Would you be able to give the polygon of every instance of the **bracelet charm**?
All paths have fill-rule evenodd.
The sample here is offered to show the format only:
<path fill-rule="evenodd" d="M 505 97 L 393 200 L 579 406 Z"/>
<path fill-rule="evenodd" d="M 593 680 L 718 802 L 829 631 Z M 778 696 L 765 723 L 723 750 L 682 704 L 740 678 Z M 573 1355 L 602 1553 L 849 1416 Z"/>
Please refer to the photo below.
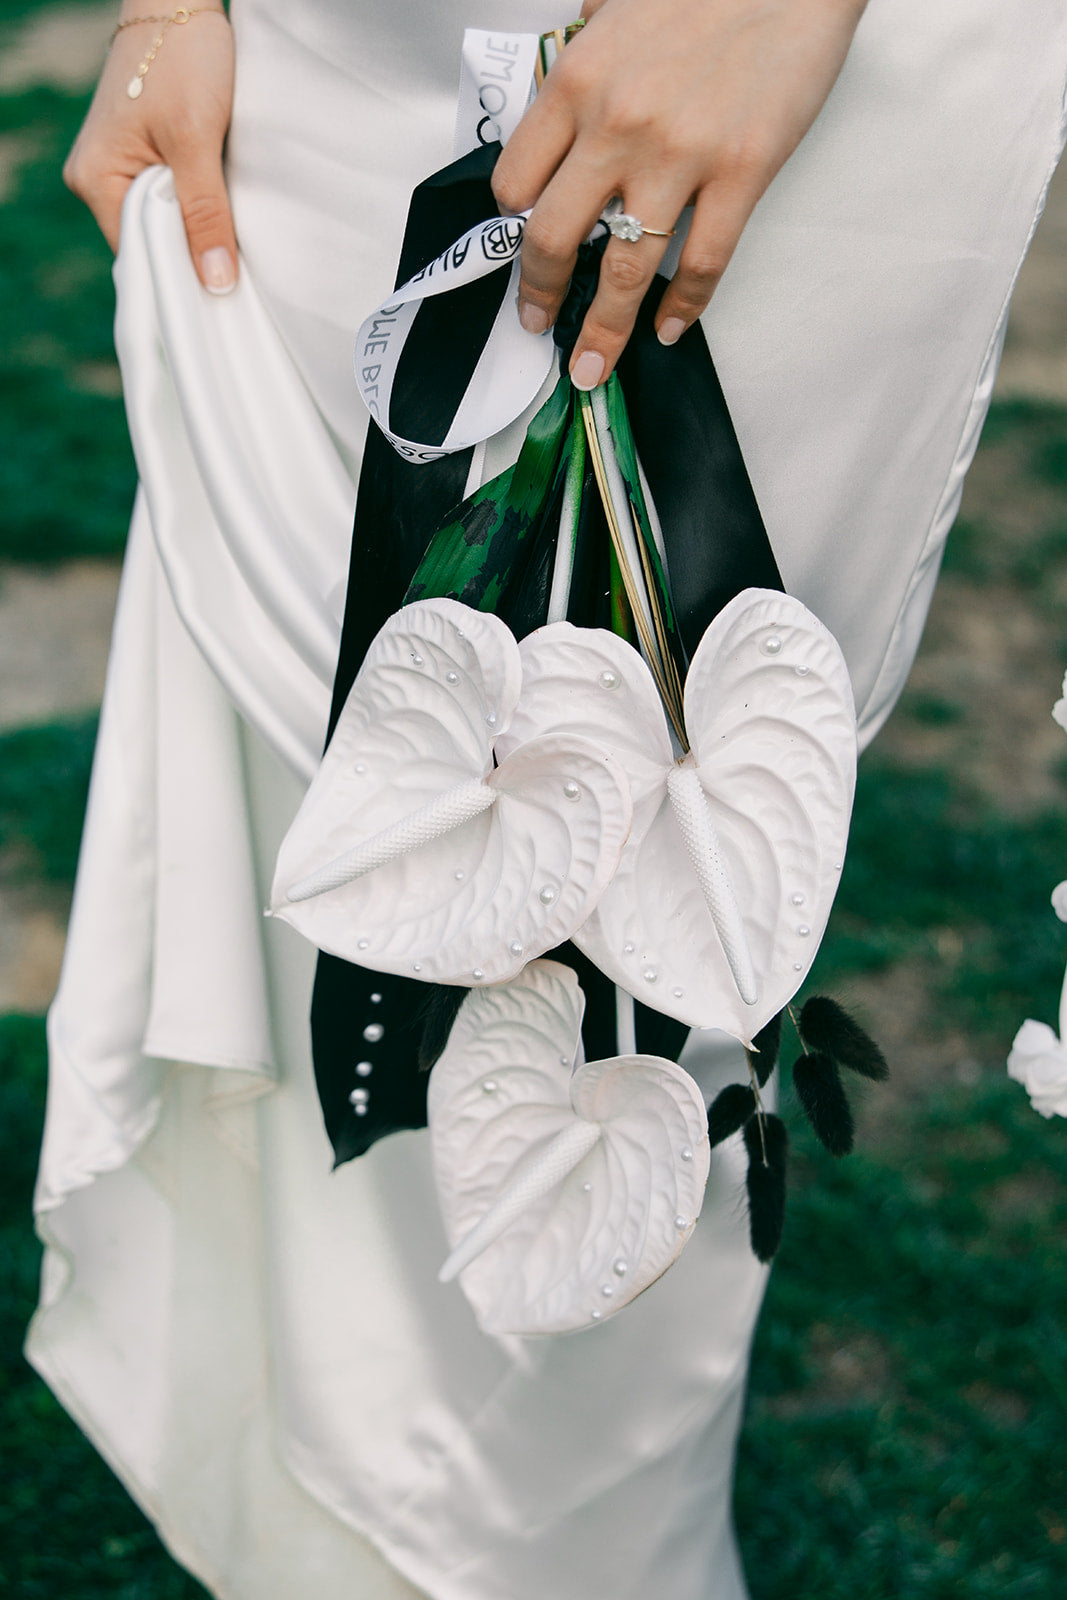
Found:
<path fill-rule="evenodd" d="M 225 16 L 225 12 L 218 6 L 191 8 L 181 7 L 169 16 L 151 15 L 132 17 L 118 23 L 112 32 L 111 41 L 125 28 L 144 23 L 160 24 L 160 30 L 137 67 L 135 75 L 127 82 L 126 93 L 130 99 L 137 99 L 143 91 L 145 76 L 159 51 L 171 26 L 185 24 L 194 16 L 208 12 L 213 12 Z"/>

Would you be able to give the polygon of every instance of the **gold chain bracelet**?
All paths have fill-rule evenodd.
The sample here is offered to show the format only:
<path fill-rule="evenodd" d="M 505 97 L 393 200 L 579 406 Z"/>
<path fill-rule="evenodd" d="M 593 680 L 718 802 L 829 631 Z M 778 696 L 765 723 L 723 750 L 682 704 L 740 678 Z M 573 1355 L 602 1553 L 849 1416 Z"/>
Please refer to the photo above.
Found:
<path fill-rule="evenodd" d="M 225 16 L 225 12 L 217 5 L 192 8 L 182 7 L 169 16 L 151 15 L 132 17 L 118 23 L 112 31 L 111 44 L 123 29 L 140 24 L 157 24 L 161 26 L 149 49 L 138 65 L 135 76 L 127 83 L 126 92 L 129 98 L 136 99 L 141 95 L 146 74 L 159 51 L 171 26 L 184 24 L 198 14 L 213 13 Z"/>

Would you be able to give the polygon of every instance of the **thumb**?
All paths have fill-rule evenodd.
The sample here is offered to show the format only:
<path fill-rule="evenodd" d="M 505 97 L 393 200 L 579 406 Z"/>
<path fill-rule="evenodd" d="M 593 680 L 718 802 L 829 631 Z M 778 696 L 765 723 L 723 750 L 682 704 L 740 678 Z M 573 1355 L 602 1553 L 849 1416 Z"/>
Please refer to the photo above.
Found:
<path fill-rule="evenodd" d="M 194 268 L 203 286 L 213 294 L 226 294 L 235 286 L 237 274 L 237 250 L 234 226 L 220 159 L 202 160 L 191 162 L 173 162 L 172 168 L 177 198 L 181 209 Z"/>

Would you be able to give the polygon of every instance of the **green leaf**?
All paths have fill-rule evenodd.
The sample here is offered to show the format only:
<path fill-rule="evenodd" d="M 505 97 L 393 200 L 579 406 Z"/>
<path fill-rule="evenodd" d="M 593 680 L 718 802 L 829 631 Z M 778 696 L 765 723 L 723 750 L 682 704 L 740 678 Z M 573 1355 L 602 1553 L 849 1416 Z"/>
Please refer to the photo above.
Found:
<path fill-rule="evenodd" d="M 516 464 L 475 491 L 435 533 L 406 593 L 405 604 L 424 598 L 453 598 L 477 609 L 497 612 L 502 598 L 544 525 L 546 510 L 560 494 L 569 456 L 564 447 L 572 424 L 573 388 L 564 374 L 544 406 L 533 418 Z"/>

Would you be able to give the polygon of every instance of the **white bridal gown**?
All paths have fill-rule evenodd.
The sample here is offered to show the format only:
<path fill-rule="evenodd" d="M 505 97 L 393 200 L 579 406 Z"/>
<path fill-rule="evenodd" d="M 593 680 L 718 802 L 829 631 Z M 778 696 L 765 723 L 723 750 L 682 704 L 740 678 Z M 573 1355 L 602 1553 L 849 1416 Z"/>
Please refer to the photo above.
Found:
<path fill-rule="evenodd" d="M 353 331 L 391 285 L 410 187 L 449 159 L 462 27 L 541 30 L 571 19 L 555 0 L 234 0 L 239 72 L 229 163 L 244 275 L 234 296 L 212 300 L 194 284 L 167 175 L 150 173 L 131 191 L 119 264 L 119 342 L 143 487 L 132 526 L 66 965 L 50 1024 L 53 1072 L 37 1203 L 47 1255 L 29 1356 L 159 1527 L 170 1549 L 217 1595 L 243 1600 L 650 1600 L 735 1600 L 745 1594 L 729 1519 L 732 1460 L 751 1334 L 765 1278 L 748 1251 L 737 1150 L 716 1151 L 704 1215 L 677 1266 L 619 1317 L 578 1336 L 493 1340 L 478 1334 L 459 1288 L 435 1282 L 445 1250 L 422 1131 L 394 1136 L 333 1175 L 310 1074 L 306 1020 L 314 954 L 287 927 L 261 919 L 272 859 L 321 744 L 340 623 L 354 492 L 365 422 L 350 373 Z M 852 672 L 864 741 L 886 718 L 909 666 L 991 388 L 1011 289 L 1064 139 L 1067 14 L 1061 0 L 871 0 L 846 66 L 819 120 L 759 206 L 707 317 L 708 336 L 785 581 L 839 636 Z M 723 1067 L 690 1057 L 709 1090 Z"/>

